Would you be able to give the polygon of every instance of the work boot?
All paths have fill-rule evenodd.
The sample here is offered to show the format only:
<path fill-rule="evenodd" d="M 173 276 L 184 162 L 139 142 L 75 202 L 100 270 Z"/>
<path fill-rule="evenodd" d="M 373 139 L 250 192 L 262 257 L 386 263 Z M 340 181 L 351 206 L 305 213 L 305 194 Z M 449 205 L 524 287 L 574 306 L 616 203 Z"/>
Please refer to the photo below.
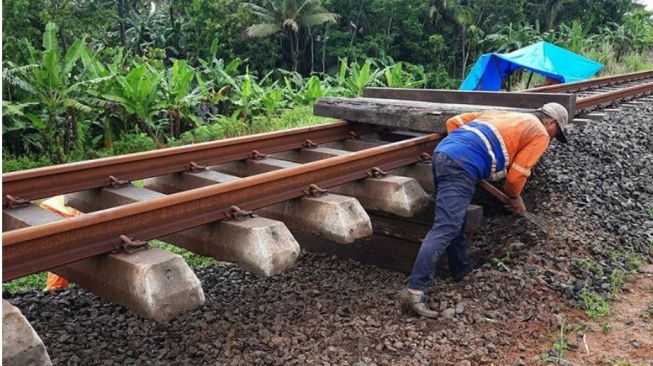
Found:
<path fill-rule="evenodd" d="M 473 267 L 471 265 L 464 268 L 464 269 L 459 272 L 455 273 L 452 274 L 452 280 L 455 282 L 459 282 L 464 279 L 467 275 L 473 271 Z"/>
<path fill-rule="evenodd" d="M 439 314 L 435 311 L 431 310 L 427 302 L 428 298 L 424 294 L 420 295 L 412 293 L 407 287 L 399 291 L 399 297 L 404 301 L 405 305 L 409 307 L 416 313 L 421 316 L 429 318 L 437 318 Z"/>

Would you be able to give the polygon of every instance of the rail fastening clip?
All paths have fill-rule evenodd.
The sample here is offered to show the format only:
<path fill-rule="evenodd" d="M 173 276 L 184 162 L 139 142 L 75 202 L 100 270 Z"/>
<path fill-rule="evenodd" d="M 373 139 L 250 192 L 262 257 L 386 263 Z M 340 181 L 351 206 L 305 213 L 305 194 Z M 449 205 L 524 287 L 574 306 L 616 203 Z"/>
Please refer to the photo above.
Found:
<path fill-rule="evenodd" d="M 307 189 L 303 190 L 306 196 L 316 197 L 320 197 L 328 193 L 328 189 L 324 189 L 315 184 L 310 184 Z"/>
<path fill-rule="evenodd" d="M 149 248 L 149 244 L 147 241 L 135 240 L 125 235 L 120 235 L 120 243 L 114 245 L 114 249 L 111 253 L 120 253 L 131 254 L 138 251 L 145 250 Z"/>
<path fill-rule="evenodd" d="M 5 195 L 9 208 L 17 208 L 26 206 L 31 202 L 28 200 L 24 199 L 15 197 L 10 194 Z"/>
<path fill-rule="evenodd" d="M 378 167 L 374 167 L 369 171 L 367 173 L 368 177 L 375 178 L 379 178 L 388 174 L 388 172 L 383 170 Z"/>
<path fill-rule="evenodd" d="M 109 184 L 107 184 L 113 188 L 119 188 L 124 186 L 130 183 L 131 182 L 127 180 L 123 180 L 119 179 L 112 175 L 110 175 L 109 178 Z"/>
<path fill-rule="evenodd" d="M 237 206 L 233 205 L 234 206 L 231 206 L 229 211 L 225 212 L 225 215 L 230 219 L 237 221 L 242 221 L 247 219 L 256 217 L 253 213 L 252 211 L 242 209 Z"/>

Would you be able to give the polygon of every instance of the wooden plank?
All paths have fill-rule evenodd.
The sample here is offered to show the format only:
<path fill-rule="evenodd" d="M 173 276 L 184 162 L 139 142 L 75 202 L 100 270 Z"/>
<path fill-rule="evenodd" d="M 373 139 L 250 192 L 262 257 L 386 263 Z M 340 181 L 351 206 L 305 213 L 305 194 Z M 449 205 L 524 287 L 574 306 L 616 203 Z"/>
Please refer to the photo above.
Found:
<path fill-rule="evenodd" d="M 570 116 L 573 116 L 575 112 L 575 98 L 574 94 L 568 93 L 544 93 L 510 92 L 472 91 L 465 91 L 434 89 L 385 88 L 365 88 L 363 92 L 363 97 L 369 98 L 392 99 L 407 100 L 440 103 L 466 104 L 479 105 L 489 105 L 531 109 L 535 109 L 548 102 L 555 102 L 564 106 L 568 111 Z"/>
<path fill-rule="evenodd" d="M 387 126 L 395 128 L 404 128 L 424 132 L 446 133 L 446 122 L 449 118 L 462 113 L 489 110 L 508 110 L 518 112 L 529 112 L 533 109 L 516 108 L 497 106 L 461 104 L 448 104 L 390 99 L 358 98 L 337 98 L 325 97 L 318 100 L 314 107 L 314 115 L 366 123 Z"/>

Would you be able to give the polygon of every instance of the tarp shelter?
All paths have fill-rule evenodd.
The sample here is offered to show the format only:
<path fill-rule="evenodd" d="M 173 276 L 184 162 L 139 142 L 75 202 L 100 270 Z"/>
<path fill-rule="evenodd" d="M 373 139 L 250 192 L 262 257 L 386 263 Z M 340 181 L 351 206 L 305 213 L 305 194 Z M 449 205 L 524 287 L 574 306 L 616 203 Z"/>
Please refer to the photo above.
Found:
<path fill-rule="evenodd" d="M 516 69 L 525 69 L 563 83 L 573 82 L 588 79 L 602 69 L 603 65 L 560 47 L 547 42 L 542 41 L 509 53 L 502 54 L 492 53 L 482 55 L 473 67 L 458 90 L 476 90 L 497 91 L 501 89 L 503 79 L 509 77 Z"/>

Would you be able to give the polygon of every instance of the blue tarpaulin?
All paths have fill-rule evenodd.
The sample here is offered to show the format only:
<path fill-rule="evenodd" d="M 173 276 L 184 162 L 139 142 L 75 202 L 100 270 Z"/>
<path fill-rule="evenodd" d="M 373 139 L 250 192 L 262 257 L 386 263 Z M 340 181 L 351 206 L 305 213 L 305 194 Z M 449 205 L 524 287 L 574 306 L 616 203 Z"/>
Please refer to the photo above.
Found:
<path fill-rule="evenodd" d="M 502 54 L 492 53 L 482 55 L 473 67 L 458 90 L 476 90 L 497 91 L 501 89 L 503 79 L 509 77 L 512 72 L 518 69 L 525 69 L 563 83 L 573 82 L 588 79 L 602 69 L 603 65 L 560 47 L 547 42 L 542 41 L 509 53 Z"/>

